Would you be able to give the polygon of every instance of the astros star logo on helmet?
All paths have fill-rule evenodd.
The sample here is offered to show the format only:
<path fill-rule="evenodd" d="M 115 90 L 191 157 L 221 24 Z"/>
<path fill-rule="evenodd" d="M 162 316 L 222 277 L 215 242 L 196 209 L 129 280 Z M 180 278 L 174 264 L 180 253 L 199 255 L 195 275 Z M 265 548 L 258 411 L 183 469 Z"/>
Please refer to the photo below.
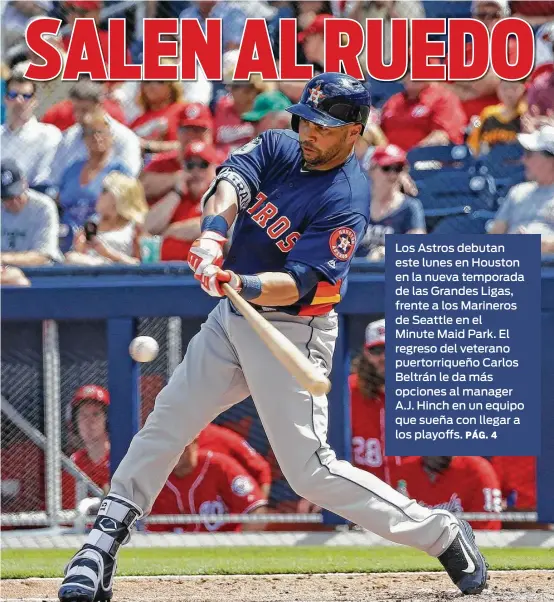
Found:
<path fill-rule="evenodd" d="M 317 107 L 320 101 L 324 99 L 326 97 L 325 94 L 321 91 L 321 87 L 319 84 L 317 87 L 309 89 L 309 91 L 310 95 L 308 100 L 312 103 Z"/>

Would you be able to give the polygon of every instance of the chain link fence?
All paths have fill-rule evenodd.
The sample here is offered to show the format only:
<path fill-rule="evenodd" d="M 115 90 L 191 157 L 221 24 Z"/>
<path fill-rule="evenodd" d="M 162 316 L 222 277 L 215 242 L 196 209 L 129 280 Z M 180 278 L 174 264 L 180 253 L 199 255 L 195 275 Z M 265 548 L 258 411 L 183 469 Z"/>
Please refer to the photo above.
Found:
<path fill-rule="evenodd" d="M 108 389 L 108 374 L 106 325 L 104 321 L 47 322 L 26 327 L 18 323 L 3 324 L 2 351 L 2 526 L 7 529 L 41 527 L 83 528 L 91 522 L 86 517 L 97 510 L 96 501 L 108 487 L 108 471 L 100 469 L 104 461 L 100 457 L 96 466 L 89 456 L 95 445 L 87 440 L 92 436 L 81 424 L 78 411 L 83 397 L 93 399 L 98 388 Z M 229 517 L 219 515 L 150 517 L 144 523 L 181 525 L 211 522 L 217 523 L 268 522 L 277 526 L 268 530 L 296 530 L 321 524 L 321 514 L 311 515 L 292 491 L 278 468 L 253 404 L 250 398 L 221 415 L 215 422 L 241 435 L 271 466 L 272 483 L 267 518 Z M 155 360 L 141 365 L 139 388 L 141 425 L 152 410 L 157 396 L 182 358 L 183 351 L 199 328 L 201 320 L 183 322 L 179 317 L 138 319 L 137 336 L 151 336 L 159 343 L 160 351 Z M 58 469 L 46 469 L 53 461 Z M 56 402 L 57 410 L 51 411 Z"/>
<path fill-rule="evenodd" d="M 42 332 L 40 323 L 19 324 L 3 323 L 1 347 L 2 408 L 6 401 L 22 419 L 44 436 L 43 377 L 42 358 Z M 2 462 L 1 466 L 2 482 L 2 512 L 26 512 L 40 510 L 45 510 L 45 490 L 44 453 L 25 433 L 17 422 L 2 413 L 1 436 Z"/>
<path fill-rule="evenodd" d="M 77 428 L 73 403 L 77 392 L 87 385 L 106 388 L 108 384 L 106 331 L 104 321 L 78 321 L 53 323 L 48 321 L 44 325 L 7 323 L 2 326 L 2 527 L 41 526 L 83 527 L 87 522 L 86 516 L 95 511 L 97 504 L 86 502 L 89 497 L 98 498 L 107 489 L 108 475 L 103 483 L 91 464 L 84 464 L 78 456 L 85 443 L 80 435 L 87 436 Z M 319 511 L 293 492 L 282 473 L 269 444 L 252 400 L 249 398 L 219 416 L 215 422 L 239 434 L 267 461 L 272 472 L 265 531 L 315 530 L 324 528 Z M 137 334 L 151 336 L 160 344 L 160 353 L 152 363 L 142 364 L 140 382 L 141 424 L 152 409 L 157 395 L 166 383 L 199 325 L 194 321 L 183 321 L 178 317 L 165 318 L 145 318 L 138 321 Z M 506 494 L 502 514 L 490 514 L 484 505 L 466 516 L 487 525 L 495 518 L 504 520 L 504 526 L 528 526 L 537 520 L 532 506 L 520 507 L 513 495 Z M 535 466 L 523 458 L 509 478 L 512 487 L 525 484 L 526 502 L 536 495 L 531 478 Z M 150 518 L 145 523 L 182 525 L 206 521 L 210 517 L 176 515 Z M 363 330 L 367 317 L 352 320 L 351 333 L 352 355 L 363 345 Z M 217 524 L 229 522 L 260 522 L 260 517 L 232 519 L 218 514 Z M 353 442 L 353 453 L 357 453 L 359 442 L 357 437 Z M 467 510 L 469 506 L 451 507 L 453 511 Z M 459 487 L 472 490 L 469 481 Z M 59 421 L 47 428 L 47 421 Z M 49 462 L 57 466 L 52 472 Z M 525 512 L 513 512 L 519 508 Z"/>

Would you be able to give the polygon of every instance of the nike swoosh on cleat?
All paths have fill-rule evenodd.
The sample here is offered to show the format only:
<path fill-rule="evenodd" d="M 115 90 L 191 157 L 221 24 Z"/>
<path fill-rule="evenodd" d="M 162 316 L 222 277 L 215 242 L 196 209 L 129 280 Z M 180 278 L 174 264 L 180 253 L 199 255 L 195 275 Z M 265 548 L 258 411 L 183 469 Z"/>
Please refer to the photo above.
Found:
<path fill-rule="evenodd" d="M 466 569 L 462 569 L 462 572 L 470 574 L 474 572 L 476 568 L 474 563 L 471 557 L 466 549 L 466 545 L 464 541 L 463 536 L 460 536 L 460 540 L 461 548 L 466 560 L 467 564 L 468 565 Z"/>

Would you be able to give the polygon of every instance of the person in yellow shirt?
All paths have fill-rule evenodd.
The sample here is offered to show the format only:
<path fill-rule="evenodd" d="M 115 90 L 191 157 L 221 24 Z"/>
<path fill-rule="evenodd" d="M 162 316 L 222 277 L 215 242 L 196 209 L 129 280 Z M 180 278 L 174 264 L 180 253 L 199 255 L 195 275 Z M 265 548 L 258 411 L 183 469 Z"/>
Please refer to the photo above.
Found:
<path fill-rule="evenodd" d="M 498 144 L 512 143 L 517 141 L 516 135 L 521 132 L 521 117 L 527 112 L 527 104 L 525 100 L 526 87 L 524 81 L 508 81 L 502 80 L 499 85 L 498 96 L 502 103 L 486 107 L 481 114 L 477 124 L 469 135 L 467 142 L 475 155 L 485 152 L 493 145 Z"/>

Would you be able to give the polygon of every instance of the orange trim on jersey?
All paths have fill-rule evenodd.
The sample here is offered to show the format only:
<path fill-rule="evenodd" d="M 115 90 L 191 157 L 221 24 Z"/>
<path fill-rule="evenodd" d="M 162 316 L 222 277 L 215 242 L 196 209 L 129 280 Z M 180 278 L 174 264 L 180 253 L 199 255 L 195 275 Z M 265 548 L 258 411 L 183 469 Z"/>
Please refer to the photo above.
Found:
<path fill-rule="evenodd" d="M 335 285 L 325 282 L 319 282 L 313 299 L 310 305 L 329 304 L 338 303 L 341 299 L 340 291 L 341 285 L 340 279 Z"/>

